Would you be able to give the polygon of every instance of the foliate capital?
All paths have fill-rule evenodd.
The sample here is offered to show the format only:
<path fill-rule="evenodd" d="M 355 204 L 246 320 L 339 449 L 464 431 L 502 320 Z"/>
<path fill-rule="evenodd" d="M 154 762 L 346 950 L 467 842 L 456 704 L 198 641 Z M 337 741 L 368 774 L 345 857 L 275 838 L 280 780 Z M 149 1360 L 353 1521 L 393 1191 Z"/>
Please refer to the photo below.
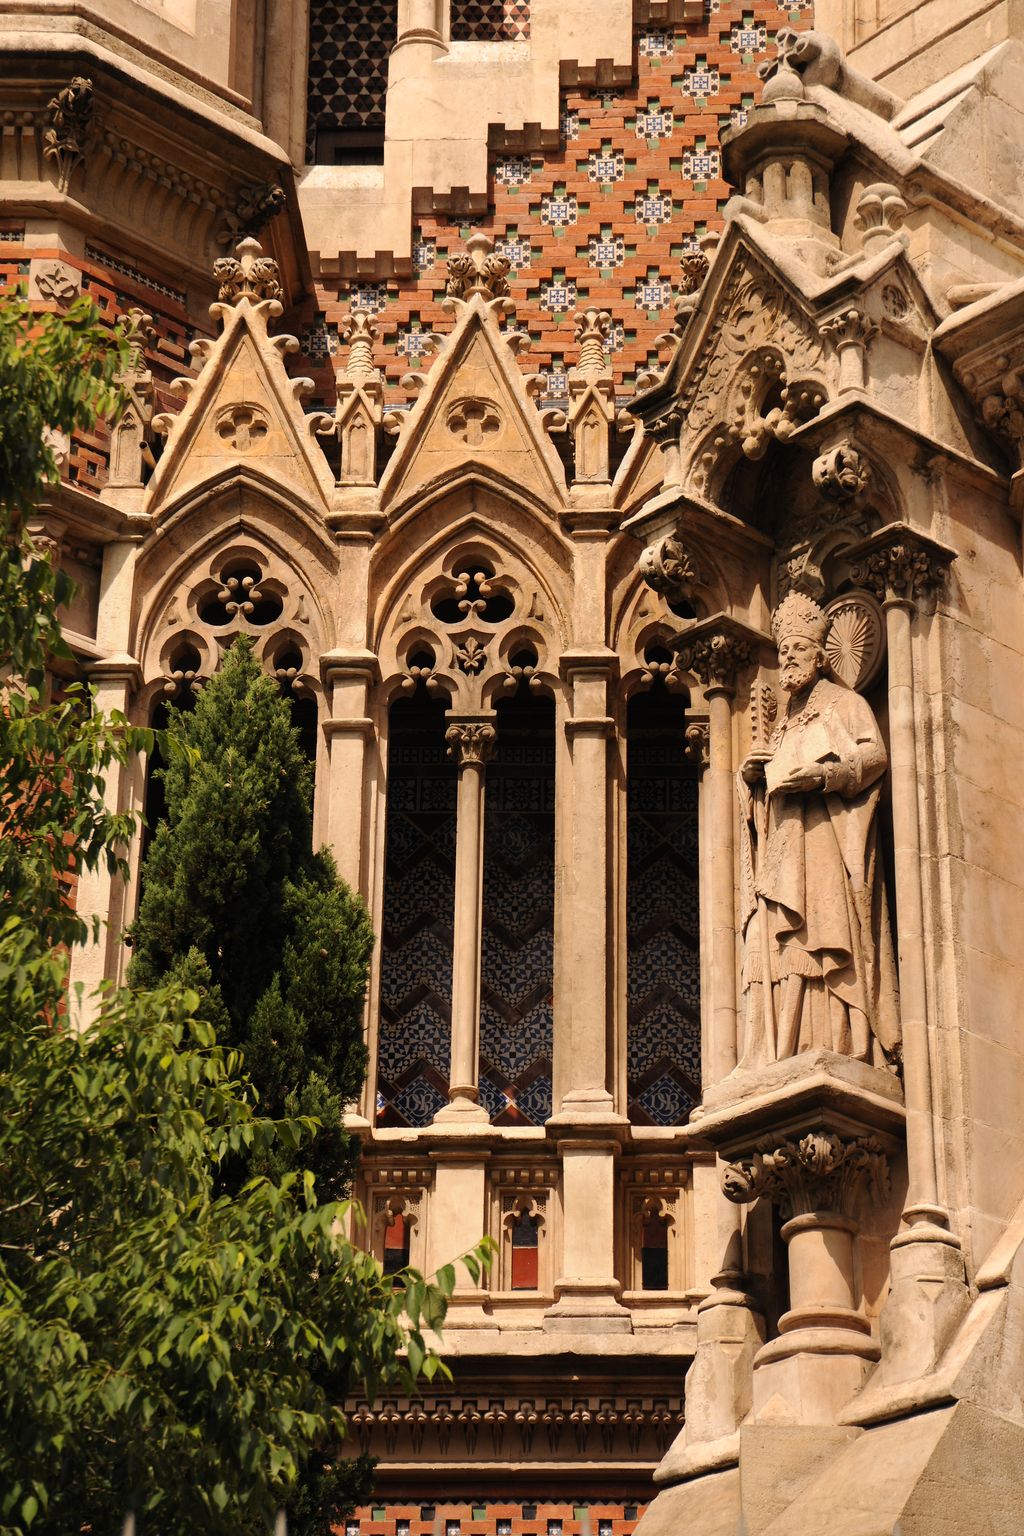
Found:
<path fill-rule="evenodd" d="M 728 1165 L 723 1173 L 723 1191 L 729 1200 L 742 1205 L 763 1197 L 778 1204 L 786 1218 L 827 1210 L 851 1218 L 858 1201 L 870 1188 L 883 1196 L 888 1189 L 888 1161 L 880 1140 L 870 1135 L 846 1139 L 825 1130 L 817 1130 L 795 1140 L 777 1136 L 762 1141 L 751 1157 Z"/>
<path fill-rule="evenodd" d="M 896 525 L 881 531 L 852 552 L 851 574 L 854 582 L 869 591 L 881 602 L 912 603 L 934 596 L 941 588 L 955 552 L 907 527 Z"/>
<path fill-rule="evenodd" d="M 681 668 L 696 675 L 705 689 L 713 688 L 734 691 L 738 674 L 756 661 L 754 649 L 749 639 L 729 627 L 703 633 L 691 639 L 683 637 L 677 646 Z"/>
<path fill-rule="evenodd" d="M 851 346 L 864 347 L 877 333 L 878 327 L 860 310 L 854 307 L 850 307 L 834 315 L 822 323 L 819 328 L 820 334 L 840 352 Z"/>
<path fill-rule="evenodd" d="M 462 721 L 454 723 L 447 728 L 445 737 L 448 755 L 456 760 L 460 768 L 467 765 L 482 766 L 492 759 L 497 746 L 497 736 L 494 726 L 482 721 Z"/>

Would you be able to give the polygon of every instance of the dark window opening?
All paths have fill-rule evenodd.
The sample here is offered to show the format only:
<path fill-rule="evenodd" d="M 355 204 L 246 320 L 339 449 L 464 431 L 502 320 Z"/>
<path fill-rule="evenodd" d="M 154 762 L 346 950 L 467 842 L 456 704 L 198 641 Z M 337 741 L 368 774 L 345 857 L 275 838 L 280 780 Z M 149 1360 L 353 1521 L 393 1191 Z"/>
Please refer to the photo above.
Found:
<path fill-rule="evenodd" d="M 450 1049 L 457 769 L 445 750 L 446 701 L 429 699 L 422 683 L 413 697 L 400 699 L 391 706 L 389 730 L 384 899 L 380 939 L 381 975 L 377 1116 L 380 1125 L 424 1126 L 448 1100 Z"/>
<path fill-rule="evenodd" d="M 669 692 L 660 674 L 649 690 L 630 699 L 627 717 L 627 1088 L 628 1114 L 635 1124 L 669 1126 L 684 1123 L 700 1095 L 701 1071 L 699 900 L 698 889 L 698 765 L 686 758 L 686 696 Z"/>
<path fill-rule="evenodd" d="M 481 981 L 480 1096 L 493 1120 L 501 1124 L 544 1124 L 552 1110 L 554 875 L 555 853 L 555 718 L 553 701 L 520 685 L 514 696 L 499 703 L 496 712 L 497 752 L 486 770 Z"/>
<path fill-rule="evenodd" d="M 668 1264 L 668 1219 L 658 1212 L 650 1212 L 643 1223 L 641 1254 L 642 1290 L 667 1290 L 669 1285 Z"/>

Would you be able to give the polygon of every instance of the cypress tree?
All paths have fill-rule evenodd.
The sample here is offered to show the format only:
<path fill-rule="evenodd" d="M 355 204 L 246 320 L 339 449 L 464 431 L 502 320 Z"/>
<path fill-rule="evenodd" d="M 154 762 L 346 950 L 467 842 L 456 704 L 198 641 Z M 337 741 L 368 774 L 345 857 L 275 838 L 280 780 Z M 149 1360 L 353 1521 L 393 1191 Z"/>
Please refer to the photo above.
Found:
<path fill-rule="evenodd" d="M 345 1193 L 356 1154 L 341 1126 L 342 1109 L 359 1091 L 366 1065 L 362 1018 L 372 934 L 364 904 L 339 880 L 330 854 L 312 850 L 312 774 L 278 685 L 262 671 L 248 638 L 242 637 L 229 648 L 217 673 L 201 688 L 192 711 L 171 710 L 168 762 L 162 774 L 168 815 L 155 832 L 144 866 L 141 907 L 129 936 L 134 949 L 129 981 L 147 989 L 167 977 L 201 992 L 205 1015 L 223 1042 L 240 1049 L 263 1113 L 276 1116 L 314 1115 L 325 1128 L 300 1159 L 316 1173 L 323 1198 Z M 249 1163 L 242 1172 L 281 1173 L 282 1168 Z"/>

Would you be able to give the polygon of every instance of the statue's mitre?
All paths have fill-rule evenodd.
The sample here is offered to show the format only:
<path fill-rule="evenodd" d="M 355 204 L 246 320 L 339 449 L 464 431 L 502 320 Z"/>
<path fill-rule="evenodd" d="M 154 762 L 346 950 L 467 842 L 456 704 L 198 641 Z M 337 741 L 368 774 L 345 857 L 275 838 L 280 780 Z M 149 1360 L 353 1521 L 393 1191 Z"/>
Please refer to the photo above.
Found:
<path fill-rule="evenodd" d="M 823 645 L 829 625 L 828 617 L 818 604 L 804 594 L 792 590 L 775 610 L 772 619 L 772 632 L 777 646 L 786 638 L 798 635 L 808 638 L 818 645 Z"/>

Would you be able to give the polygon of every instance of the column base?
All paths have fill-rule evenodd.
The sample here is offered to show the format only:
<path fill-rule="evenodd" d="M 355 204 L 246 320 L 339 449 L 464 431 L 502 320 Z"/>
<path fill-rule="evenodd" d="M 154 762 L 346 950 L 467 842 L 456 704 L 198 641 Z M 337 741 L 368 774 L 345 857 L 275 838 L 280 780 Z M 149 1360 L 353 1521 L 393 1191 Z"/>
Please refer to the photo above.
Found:
<path fill-rule="evenodd" d="M 578 1089 L 564 1096 L 557 1111 L 550 1118 L 546 1124 L 556 1127 L 572 1127 L 588 1124 L 599 1126 L 616 1126 L 629 1124 L 627 1118 L 615 1113 L 612 1096 L 604 1089 Z"/>
<path fill-rule="evenodd" d="M 845 1328 L 807 1327 L 783 1334 L 761 1347 L 753 1363 L 753 1422 L 798 1424 L 804 1426 L 835 1426 L 842 1410 L 865 1383 L 880 1354 L 875 1340 Z"/>
<path fill-rule="evenodd" d="M 475 1124 L 490 1125 L 490 1117 L 485 1107 L 477 1101 L 463 1094 L 456 1094 L 447 1105 L 443 1106 L 435 1113 L 433 1124 Z"/>
<path fill-rule="evenodd" d="M 618 1282 L 602 1279 L 562 1279 L 555 1281 L 555 1304 L 544 1313 L 543 1330 L 550 1332 L 614 1332 L 631 1333 L 633 1329 L 631 1313 L 618 1300 L 621 1288 Z"/>

